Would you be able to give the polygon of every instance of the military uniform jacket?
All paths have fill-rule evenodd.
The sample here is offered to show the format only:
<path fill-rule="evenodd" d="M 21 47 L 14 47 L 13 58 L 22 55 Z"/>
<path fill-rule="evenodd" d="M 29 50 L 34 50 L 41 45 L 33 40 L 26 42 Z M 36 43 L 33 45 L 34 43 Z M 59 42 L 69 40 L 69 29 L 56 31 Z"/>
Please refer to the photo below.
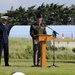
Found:
<path fill-rule="evenodd" d="M 1 22 L 0 27 L 0 40 L 3 40 L 3 43 L 7 44 L 8 42 L 9 29 L 9 25 L 5 25 L 5 27 Z"/>
<path fill-rule="evenodd" d="M 42 34 L 46 34 L 46 29 L 44 24 L 43 23 L 39 25 L 37 23 L 33 23 L 35 24 L 31 25 L 30 30 L 30 34 L 33 39 L 35 39 L 37 38 L 33 35 Z"/>

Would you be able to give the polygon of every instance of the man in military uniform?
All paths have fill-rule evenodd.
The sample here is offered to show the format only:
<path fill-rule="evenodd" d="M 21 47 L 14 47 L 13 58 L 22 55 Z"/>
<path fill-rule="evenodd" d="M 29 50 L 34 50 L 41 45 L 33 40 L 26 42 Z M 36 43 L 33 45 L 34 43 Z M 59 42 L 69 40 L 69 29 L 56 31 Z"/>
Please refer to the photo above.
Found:
<path fill-rule="evenodd" d="M 33 47 L 34 53 L 33 60 L 34 66 L 40 66 L 40 62 L 41 48 L 41 42 L 37 40 L 37 35 L 40 34 L 46 34 L 46 29 L 44 24 L 43 24 L 41 15 L 38 14 L 36 17 L 36 22 L 35 23 L 31 25 L 30 30 L 30 34 L 33 40 Z"/>
<path fill-rule="evenodd" d="M 3 16 L 1 17 L 2 23 L 0 23 L 0 64 L 1 62 L 2 49 L 4 49 L 4 56 L 5 66 L 10 66 L 8 62 L 9 62 L 9 54 L 8 41 L 8 37 L 10 29 L 9 25 L 7 23 L 8 16 Z"/>

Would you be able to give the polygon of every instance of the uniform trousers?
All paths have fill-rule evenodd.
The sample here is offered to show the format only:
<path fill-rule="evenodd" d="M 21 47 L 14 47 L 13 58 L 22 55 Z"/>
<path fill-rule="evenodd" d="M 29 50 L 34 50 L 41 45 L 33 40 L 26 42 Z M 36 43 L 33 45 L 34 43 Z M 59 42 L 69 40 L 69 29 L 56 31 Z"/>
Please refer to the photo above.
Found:
<path fill-rule="evenodd" d="M 41 62 L 40 64 L 41 60 L 41 42 L 39 42 L 36 44 L 33 38 L 33 53 L 34 51 L 33 56 L 33 62 L 34 66 L 40 66 Z"/>
<path fill-rule="evenodd" d="M 8 47 L 8 43 L 4 44 L 2 40 L 0 38 L 0 64 L 1 62 L 2 50 L 4 50 L 4 57 L 5 65 L 8 65 L 9 58 L 9 54 L 8 49 L 9 51 Z"/>

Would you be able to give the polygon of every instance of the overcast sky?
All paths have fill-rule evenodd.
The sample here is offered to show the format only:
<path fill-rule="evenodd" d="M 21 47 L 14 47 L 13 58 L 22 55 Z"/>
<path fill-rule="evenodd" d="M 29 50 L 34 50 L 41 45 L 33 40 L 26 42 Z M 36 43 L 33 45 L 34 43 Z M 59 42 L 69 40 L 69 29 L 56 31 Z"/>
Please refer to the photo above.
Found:
<path fill-rule="evenodd" d="M 75 0 L 0 0 L 0 12 L 5 13 L 8 9 L 9 11 L 12 5 L 14 9 L 19 8 L 19 6 L 25 7 L 26 9 L 31 6 L 36 5 L 36 7 L 40 6 L 43 2 L 46 4 L 48 4 L 55 3 L 53 4 L 58 3 L 59 5 L 64 4 L 66 5 L 64 6 L 71 6 L 73 3 L 75 6 Z"/>

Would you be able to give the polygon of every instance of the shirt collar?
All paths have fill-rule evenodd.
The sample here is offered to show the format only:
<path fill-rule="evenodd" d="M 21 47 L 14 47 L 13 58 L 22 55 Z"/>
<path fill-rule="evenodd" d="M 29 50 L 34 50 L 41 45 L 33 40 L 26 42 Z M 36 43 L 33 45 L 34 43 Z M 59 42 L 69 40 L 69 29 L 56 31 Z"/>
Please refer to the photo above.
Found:
<path fill-rule="evenodd" d="M 2 23 L 5 27 L 6 23 L 5 24 Z"/>

